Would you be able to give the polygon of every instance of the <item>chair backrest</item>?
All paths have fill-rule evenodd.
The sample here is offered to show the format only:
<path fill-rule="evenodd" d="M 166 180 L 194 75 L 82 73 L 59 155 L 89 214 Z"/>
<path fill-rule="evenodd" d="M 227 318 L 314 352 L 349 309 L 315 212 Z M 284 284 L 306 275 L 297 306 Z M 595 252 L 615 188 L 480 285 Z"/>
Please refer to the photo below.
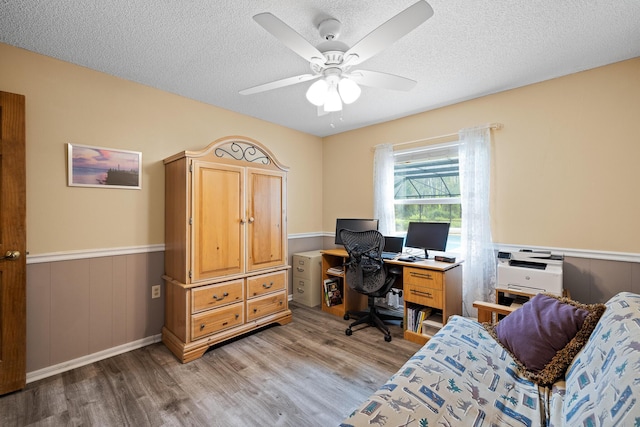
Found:
<path fill-rule="evenodd" d="M 353 289 L 360 293 L 368 295 L 376 294 L 382 291 L 388 286 L 387 273 L 381 255 L 384 245 L 384 236 L 379 232 L 375 230 L 361 231 L 355 231 L 344 229 L 340 231 L 340 237 L 349 256 L 348 260 L 345 264 L 345 272 L 348 285 Z"/>

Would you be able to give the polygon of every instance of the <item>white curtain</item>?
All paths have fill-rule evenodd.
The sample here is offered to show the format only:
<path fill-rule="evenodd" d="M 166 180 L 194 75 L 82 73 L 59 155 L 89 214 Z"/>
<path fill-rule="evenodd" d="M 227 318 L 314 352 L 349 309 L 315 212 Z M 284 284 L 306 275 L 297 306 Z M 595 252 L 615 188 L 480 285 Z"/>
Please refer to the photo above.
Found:
<path fill-rule="evenodd" d="M 394 165 L 393 148 L 392 144 L 381 144 L 376 147 L 374 155 L 373 173 L 374 177 L 374 218 L 379 218 L 379 231 L 384 235 L 393 235 L 395 232 L 394 190 Z"/>
<path fill-rule="evenodd" d="M 477 313 L 472 305 L 475 300 L 494 302 L 496 279 L 496 261 L 492 242 L 490 212 L 491 129 L 485 126 L 481 127 L 463 129 L 459 131 L 460 151 L 459 151 L 461 195 L 462 199 L 462 238 L 461 236 L 463 267 L 463 315 L 476 317 Z"/>
<path fill-rule="evenodd" d="M 379 231 L 384 235 L 391 235 L 395 234 L 394 182 L 394 163 L 393 148 L 392 144 L 381 144 L 376 147 L 374 155 L 373 173 L 374 183 L 374 218 L 379 218 Z M 384 302 L 388 307 L 397 308 L 402 308 L 403 303 L 398 294 L 388 293 L 386 297 L 380 299 L 378 303 Z"/>

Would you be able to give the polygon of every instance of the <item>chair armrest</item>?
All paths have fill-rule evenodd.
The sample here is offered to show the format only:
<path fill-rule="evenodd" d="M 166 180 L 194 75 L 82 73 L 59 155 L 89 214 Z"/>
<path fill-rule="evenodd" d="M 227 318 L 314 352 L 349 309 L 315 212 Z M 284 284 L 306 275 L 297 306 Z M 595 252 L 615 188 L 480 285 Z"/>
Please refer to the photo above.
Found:
<path fill-rule="evenodd" d="M 514 311 L 519 307 L 513 307 L 492 303 L 481 301 L 474 301 L 473 307 L 478 309 L 478 322 L 493 322 L 493 314 L 502 315 L 508 315 Z"/>

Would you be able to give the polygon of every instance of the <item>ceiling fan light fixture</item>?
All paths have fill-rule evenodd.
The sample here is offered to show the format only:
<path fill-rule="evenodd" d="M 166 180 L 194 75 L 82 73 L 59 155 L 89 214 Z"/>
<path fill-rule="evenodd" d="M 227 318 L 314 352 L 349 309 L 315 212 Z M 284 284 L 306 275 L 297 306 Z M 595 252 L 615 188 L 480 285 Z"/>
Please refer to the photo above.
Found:
<path fill-rule="evenodd" d="M 345 104 L 350 104 L 356 101 L 359 97 L 361 93 L 361 89 L 356 82 L 348 78 L 342 78 L 338 84 L 338 89 L 340 96 Z"/>
<path fill-rule="evenodd" d="M 325 79 L 320 79 L 313 83 L 308 89 L 306 93 L 306 97 L 308 101 L 314 105 L 319 106 L 323 105 L 327 99 L 329 88 L 329 86 Z"/>
<path fill-rule="evenodd" d="M 324 104 L 324 110 L 327 112 L 342 111 L 342 101 L 339 94 L 336 85 L 331 85 L 327 92 L 326 102 Z"/>
<path fill-rule="evenodd" d="M 344 104 L 350 104 L 359 99 L 362 90 L 359 85 L 395 90 L 410 90 L 417 82 L 400 76 L 374 71 L 360 70 L 349 75 L 351 68 L 371 58 L 422 24 L 434 14 L 432 7 L 424 0 L 419 0 L 376 28 L 350 47 L 338 39 L 341 31 L 341 23 L 332 17 L 321 21 L 318 26 L 319 33 L 324 41 L 315 47 L 291 27 L 269 12 L 259 13 L 252 18 L 268 32 L 299 56 L 309 62 L 312 73 L 277 80 L 240 91 L 243 96 L 318 79 L 307 88 L 306 97 L 309 102 L 317 107 L 319 113 L 341 111 Z"/>

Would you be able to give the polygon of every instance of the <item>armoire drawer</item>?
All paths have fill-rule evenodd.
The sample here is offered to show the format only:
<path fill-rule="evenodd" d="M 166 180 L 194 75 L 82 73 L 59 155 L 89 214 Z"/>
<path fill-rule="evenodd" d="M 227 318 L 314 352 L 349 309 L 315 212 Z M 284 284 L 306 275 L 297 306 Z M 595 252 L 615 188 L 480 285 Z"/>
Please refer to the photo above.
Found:
<path fill-rule="evenodd" d="M 193 340 L 236 326 L 244 324 L 243 313 L 244 304 L 240 302 L 235 304 L 207 311 L 193 315 L 191 321 L 191 334 Z"/>
<path fill-rule="evenodd" d="M 243 289 L 244 279 L 237 279 L 239 280 L 195 288 L 192 291 L 192 313 L 197 313 L 212 308 L 236 302 L 243 301 Z"/>
<path fill-rule="evenodd" d="M 287 294 L 283 291 L 278 293 L 264 296 L 259 298 L 255 298 L 247 301 L 247 321 L 251 321 L 283 310 L 287 308 Z"/>
<path fill-rule="evenodd" d="M 286 271 L 281 271 L 279 272 L 251 277 L 247 279 L 247 298 L 253 297 L 276 291 L 285 289 L 286 275 Z"/>

